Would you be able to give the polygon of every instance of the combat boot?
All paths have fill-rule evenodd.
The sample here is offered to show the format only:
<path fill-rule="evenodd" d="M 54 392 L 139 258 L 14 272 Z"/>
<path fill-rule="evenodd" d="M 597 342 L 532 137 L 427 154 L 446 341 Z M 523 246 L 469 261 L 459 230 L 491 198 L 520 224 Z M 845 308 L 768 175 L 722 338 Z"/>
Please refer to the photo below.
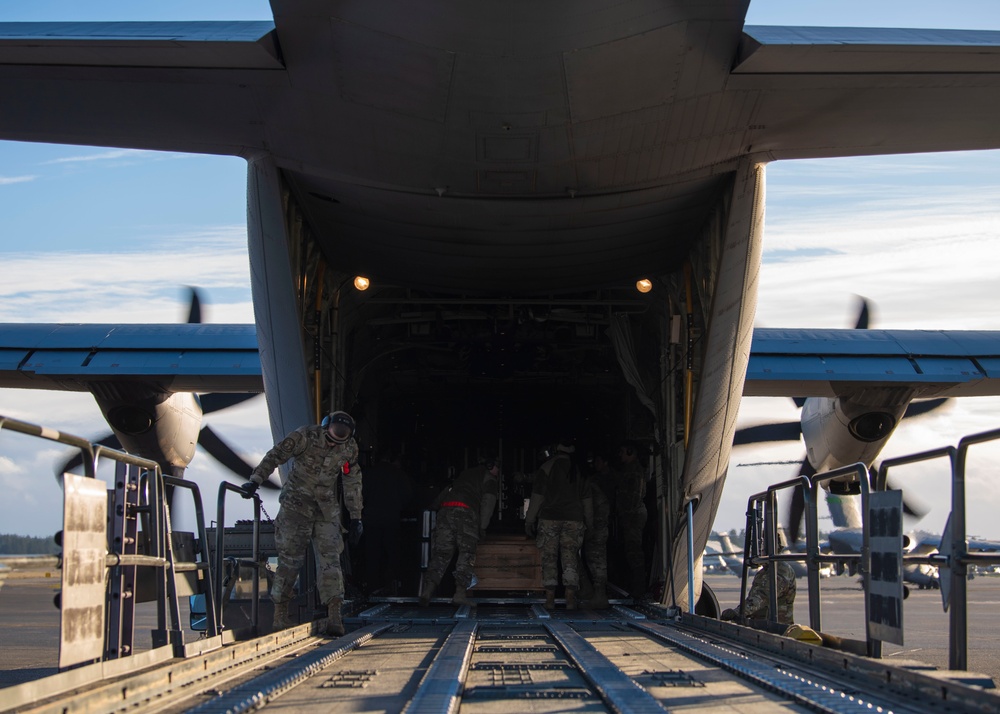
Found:
<path fill-rule="evenodd" d="M 566 610 L 578 610 L 577 599 L 577 594 L 576 589 L 567 587 L 565 591 Z"/>
<path fill-rule="evenodd" d="M 293 626 L 289 613 L 289 601 L 274 602 L 274 611 L 272 625 L 272 631 L 275 632 L 286 629 Z"/>
<path fill-rule="evenodd" d="M 458 605 L 466 605 L 470 606 L 474 604 L 472 600 L 468 596 L 468 592 L 466 589 L 459 586 L 456 590 L 451 603 Z"/>
<path fill-rule="evenodd" d="M 434 583 L 428 580 L 424 582 L 419 598 L 419 605 L 422 607 L 428 607 L 433 596 L 436 586 Z"/>
<path fill-rule="evenodd" d="M 546 597 L 544 605 L 544 608 L 548 610 L 555 610 L 555 590 L 547 588 L 545 592 L 546 592 Z"/>
<path fill-rule="evenodd" d="M 342 598 L 335 598 L 330 600 L 327 606 L 328 612 L 327 622 L 325 631 L 326 635 L 332 637 L 345 635 L 345 630 L 342 619 L 341 612 Z"/>

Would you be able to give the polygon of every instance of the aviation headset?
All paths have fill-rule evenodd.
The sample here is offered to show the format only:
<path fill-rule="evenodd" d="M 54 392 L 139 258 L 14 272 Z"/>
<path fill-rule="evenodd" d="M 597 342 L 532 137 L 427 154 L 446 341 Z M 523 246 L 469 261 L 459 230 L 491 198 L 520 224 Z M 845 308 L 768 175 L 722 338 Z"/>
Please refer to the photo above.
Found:
<path fill-rule="evenodd" d="M 356 427 L 354 419 L 348 414 L 342 411 L 337 411 L 328 415 L 322 420 L 321 425 L 326 430 L 331 441 L 338 444 L 346 442 L 353 434 Z"/>

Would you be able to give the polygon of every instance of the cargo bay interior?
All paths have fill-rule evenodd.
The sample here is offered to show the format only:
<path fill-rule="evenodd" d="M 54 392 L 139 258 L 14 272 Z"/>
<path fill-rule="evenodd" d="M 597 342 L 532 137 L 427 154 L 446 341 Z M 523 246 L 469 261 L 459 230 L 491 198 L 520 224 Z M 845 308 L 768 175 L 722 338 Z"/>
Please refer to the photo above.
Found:
<path fill-rule="evenodd" d="M 493 591 L 508 595 L 540 584 L 540 572 L 530 578 L 525 572 L 525 557 L 537 558 L 536 549 L 524 534 L 523 505 L 532 490 L 528 479 L 559 439 L 572 439 L 581 468 L 594 453 L 614 457 L 623 441 L 636 442 L 647 461 L 657 452 L 656 405 L 662 390 L 665 328 L 662 294 L 657 302 L 633 289 L 539 298 L 483 299 L 466 295 L 437 295 L 374 285 L 364 294 L 345 292 L 338 304 L 336 339 L 345 360 L 334 373 L 342 385 L 344 405 L 358 421 L 359 443 L 371 459 L 381 450 L 400 449 L 403 468 L 414 481 L 414 495 L 403 515 L 402 566 L 397 594 L 416 595 L 427 532 L 424 510 L 454 475 L 485 456 L 498 455 L 502 463 L 499 505 L 480 548 L 477 569 L 484 582 L 477 594 Z M 663 496 L 658 480 L 650 477 L 647 488 L 646 562 L 653 564 L 657 538 L 657 499 Z M 450 595 L 452 584 L 446 580 L 438 591 Z M 651 588 L 661 576 L 650 569 Z M 610 551 L 618 546 L 613 527 Z"/>

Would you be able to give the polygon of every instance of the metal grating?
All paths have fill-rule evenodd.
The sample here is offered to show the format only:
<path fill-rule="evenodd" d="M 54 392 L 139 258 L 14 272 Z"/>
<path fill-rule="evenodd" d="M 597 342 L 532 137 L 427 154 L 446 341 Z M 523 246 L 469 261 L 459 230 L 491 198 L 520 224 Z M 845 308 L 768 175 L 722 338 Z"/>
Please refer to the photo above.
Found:
<path fill-rule="evenodd" d="M 511 646 L 485 645 L 477 648 L 477 652 L 486 653 L 526 653 L 549 652 L 557 652 L 558 648 L 553 645 L 521 646 Z"/>
<path fill-rule="evenodd" d="M 645 671 L 640 675 L 634 678 L 637 683 L 644 687 L 652 686 L 667 687 L 705 687 L 704 683 L 696 680 L 690 675 L 681 670 L 675 670 L 672 669 L 664 671 Z"/>
<path fill-rule="evenodd" d="M 378 674 L 378 670 L 347 670 L 336 673 L 320 686 L 322 688 L 364 688 Z"/>
<path fill-rule="evenodd" d="M 483 671 L 507 669 L 552 670 L 557 670 L 574 669 L 570 663 L 561 661 L 556 662 L 534 663 L 523 663 L 519 664 L 499 662 L 480 662 L 473 665 L 471 669 Z"/>
<path fill-rule="evenodd" d="M 594 699 L 594 695 L 590 690 L 580 687 L 552 687 L 540 688 L 528 685 L 515 685 L 511 686 L 479 686 L 466 689 L 463 695 L 463 700 L 478 699 L 499 699 L 503 700 L 514 699 Z"/>
<path fill-rule="evenodd" d="M 478 636 L 479 641 L 492 640 L 502 640 L 506 641 L 515 640 L 528 640 L 543 639 L 547 636 L 541 633 L 531 634 L 508 634 L 495 631 L 483 632 Z"/>

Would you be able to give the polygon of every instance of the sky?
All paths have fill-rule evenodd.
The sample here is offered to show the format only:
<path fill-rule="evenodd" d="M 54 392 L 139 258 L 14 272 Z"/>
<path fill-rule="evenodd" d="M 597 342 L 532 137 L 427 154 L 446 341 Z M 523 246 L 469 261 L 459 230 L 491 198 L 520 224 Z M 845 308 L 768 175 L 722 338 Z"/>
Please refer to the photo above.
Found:
<path fill-rule="evenodd" d="M 246 244 L 245 163 L 242 159 L 96 148 L 0 142 L 0 322 L 175 322 L 186 316 L 187 285 L 203 289 L 206 322 L 253 322 Z M 756 324 L 769 327 L 851 327 L 862 294 L 873 302 L 872 327 L 891 329 L 1000 329 L 994 294 L 1000 245 L 1000 152 L 967 153 L 772 163 L 768 166 L 764 258 Z M 926 27 L 1000 30 L 1000 2 L 784 2 L 752 1 L 747 24 Z M 70 455 L 59 446 L 0 431 L 0 531 L 48 537 L 61 526 L 61 492 L 54 478 L 54 465 Z M 0 21 L 270 19 L 268 4 L 257 0 L 156 3 L 36 0 L 0 5 Z M 742 528 L 747 496 L 795 475 L 805 447 L 796 442 L 735 449 L 716 528 Z M 1000 398 L 969 398 L 900 426 L 883 456 L 894 456 L 954 444 L 964 435 L 1000 427 Z M 95 439 L 109 432 L 90 394 L 0 389 L 0 414 Z M 995 477 L 1000 449 L 985 446 L 972 452 L 969 468 L 969 533 L 1000 539 L 1000 481 Z M 209 416 L 206 421 L 253 463 L 272 445 L 263 397 Z M 940 463 L 898 472 L 908 497 L 925 505 L 928 515 L 910 526 L 940 533 L 948 511 L 948 474 Z M 739 425 L 798 420 L 798 411 L 789 399 L 744 399 Z M 220 472 L 210 456 L 200 450 L 188 470 L 213 508 Z M 232 501 L 226 518 L 250 514 Z M 190 527 L 190 513 L 182 506 L 179 527 Z M 274 516 L 277 502 L 267 493 L 264 507 Z"/>

